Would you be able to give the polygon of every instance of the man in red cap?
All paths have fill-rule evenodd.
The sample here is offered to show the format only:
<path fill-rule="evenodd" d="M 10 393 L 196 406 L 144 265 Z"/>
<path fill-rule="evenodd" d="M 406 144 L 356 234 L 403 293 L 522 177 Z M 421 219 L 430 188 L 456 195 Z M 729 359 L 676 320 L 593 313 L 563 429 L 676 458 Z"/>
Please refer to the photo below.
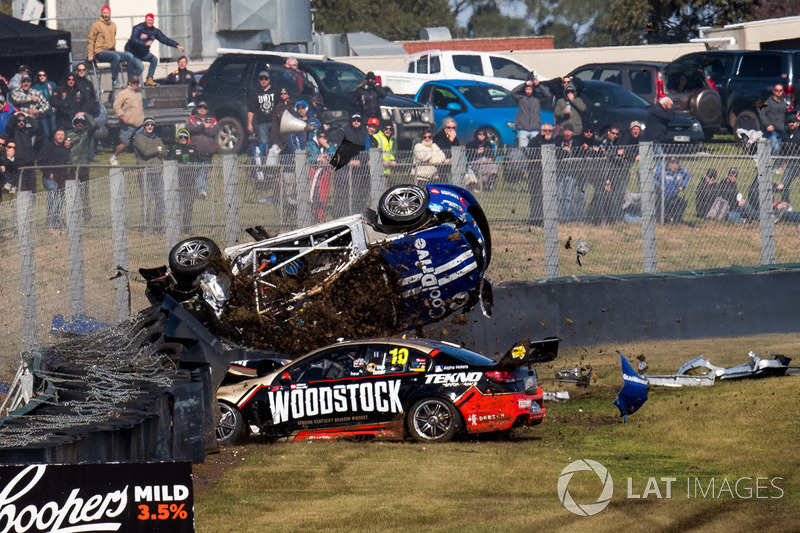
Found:
<path fill-rule="evenodd" d="M 96 59 L 101 62 L 107 62 L 111 64 L 113 87 L 119 89 L 125 85 L 118 79 L 121 61 L 127 62 L 129 76 L 136 73 L 131 70 L 135 67 L 132 55 L 128 52 L 119 52 L 115 50 L 117 25 L 111 19 L 110 7 L 106 5 L 101 8 L 101 17 L 91 25 L 87 47 L 88 61 L 92 62 Z"/>
<path fill-rule="evenodd" d="M 184 53 L 184 48 L 175 41 L 167 37 L 158 29 L 154 25 L 154 14 L 148 13 L 145 17 L 145 21 L 133 27 L 131 37 L 126 44 L 125 50 L 132 55 L 137 66 L 137 74 L 141 75 L 143 71 L 143 61 L 149 62 L 149 68 L 146 80 L 144 85 L 149 86 L 154 86 L 158 84 L 152 79 L 155 74 L 158 63 L 157 57 L 150 52 L 150 47 L 156 40 L 168 46 L 174 47 Z"/>

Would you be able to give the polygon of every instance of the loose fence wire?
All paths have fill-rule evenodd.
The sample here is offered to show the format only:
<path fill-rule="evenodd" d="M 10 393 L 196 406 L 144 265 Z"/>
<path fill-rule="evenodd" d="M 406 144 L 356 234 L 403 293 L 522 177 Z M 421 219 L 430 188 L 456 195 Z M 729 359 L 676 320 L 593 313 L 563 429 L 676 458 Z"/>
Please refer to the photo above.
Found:
<path fill-rule="evenodd" d="M 384 190 L 392 185 L 448 182 L 469 188 L 482 205 L 492 229 L 492 263 L 488 273 L 496 282 L 541 280 L 567 276 L 609 276 L 796 262 L 800 234 L 794 212 L 774 217 L 772 191 L 793 178 L 799 165 L 796 157 L 771 157 L 765 141 L 754 148 L 718 144 L 710 147 L 642 145 L 603 150 L 562 150 L 552 146 L 523 150 L 511 148 L 491 157 L 453 147 L 449 162 L 438 163 L 422 172 L 412 152 L 397 152 L 390 167 L 376 150 L 358 157 L 357 162 L 336 171 L 301 152 L 294 156 L 280 156 L 256 165 L 252 158 L 226 156 L 209 165 L 165 163 L 163 167 L 111 169 L 108 177 L 92 179 L 86 184 L 69 181 L 65 190 L 49 195 L 51 210 L 48 218 L 48 192 L 20 193 L 16 199 L 0 203 L 0 262 L 4 279 L 0 287 L 0 381 L 8 381 L 18 367 L 20 351 L 39 342 L 54 342 L 49 333 L 54 315 L 91 317 L 113 324 L 149 306 L 139 268 L 166 265 L 168 250 L 183 238 L 196 235 L 211 237 L 223 247 L 251 238 L 242 230 L 259 225 L 274 234 L 374 208 Z M 749 199 L 757 189 L 761 198 L 742 223 L 731 214 L 712 221 L 696 210 L 710 200 L 696 194 L 709 169 L 715 169 L 719 184 L 733 167 L 738 171 L 736 190 Z M 664 172 L 673 156 L 691 177 L 674 202 L 657 189 L 656 175 Z M 575 249 L 579 239 L 591 248 L 579 266 Z M 800 201 L 795 186 L 775 196 Z M 201 197 L 197 184 L 200 174 L 207 174 L 206 195 Z M 61 205 L 61 214 L 54 215 L 52 205 Z"/>

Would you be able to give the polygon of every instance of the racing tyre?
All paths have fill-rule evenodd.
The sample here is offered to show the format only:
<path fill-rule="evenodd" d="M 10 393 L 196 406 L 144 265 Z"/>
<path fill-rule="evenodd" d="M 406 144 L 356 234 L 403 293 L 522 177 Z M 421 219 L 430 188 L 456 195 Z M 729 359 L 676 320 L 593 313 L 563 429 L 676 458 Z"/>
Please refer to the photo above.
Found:
<path fill-rule="evenodd" d="M 427 212 L 427 207 L 430 197 L 428 190 L 411 184 L 391 188 L 384 192 L 379 201 L 379 212 L 383 223 L 398 225 L 412 225 L 420 221 Z"/>
<path fill-rule="evenodd" d="M 218 153 L 223 154 L 236 154 L 240 152 L 244 146 L 247 135 L 240 121 L 233 117 L 225 117 L 218 120 L 219 128 L 217 138 Z"/>
<path fill-rule="evenodd" d="M 461 425 L 460 415 L 454 406 L 448 401 L 436 398 L 430 398 L 421 400 L 413 405 L 408 416 L 408 430 L 412 437 L 419 442 L 446 442 L 450 440 L 459 432 Z"/>
<path fill-rule="evenodd" d="M 218 403 L 221 413 L 221 419 L 215 430 L 217 443 L 224 446 L 236 444 L 242 437 L 244 430 L 244 423 L 243 418 L 239 410 L 227 403 L 219 401 Z"/>
<path fill-rule="evenodd" d="M 220 252 L 219 248 L 213 240 L 203 237 L 193 237 L 184 240 L 176 244 L 170 251 L 168 261 L 170 269 L 178 281 L 184 283 L 194 279 L 208 267 L 211 258 L 219 256 Z"/>

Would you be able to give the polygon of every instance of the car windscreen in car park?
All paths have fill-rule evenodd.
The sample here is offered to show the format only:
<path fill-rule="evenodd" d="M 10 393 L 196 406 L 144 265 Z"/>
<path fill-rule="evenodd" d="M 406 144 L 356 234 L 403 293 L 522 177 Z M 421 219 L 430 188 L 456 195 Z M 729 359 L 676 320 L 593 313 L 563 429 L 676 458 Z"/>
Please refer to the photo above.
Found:
<path fill-rule="evenodd" d="M 591 86 L 584 87 L 582 95 L 592 106 L 599 107 L 648 107 L 649 104 L 643 99 L 621 87 L 616 85 L 605 85 L 601 87 Z"/>
<path fill-rule="evenodd" d="M 470 86 L 464 86 L 456 87 L 459 91 L 474 107 L 479 108 L 517 107 L 518 105 L 509 92 L 498 86 L 472 85 Z"/>
<path fill-rule="evenodd" d="M 314 71 L 319 82 L 327 91 L 346 92 L 355 91 L 359 83 L 364 79 L 364 74 L 359 70 L 348 65 L 344 65 L 340 67 L 330 67 L 315 69 Z"/>

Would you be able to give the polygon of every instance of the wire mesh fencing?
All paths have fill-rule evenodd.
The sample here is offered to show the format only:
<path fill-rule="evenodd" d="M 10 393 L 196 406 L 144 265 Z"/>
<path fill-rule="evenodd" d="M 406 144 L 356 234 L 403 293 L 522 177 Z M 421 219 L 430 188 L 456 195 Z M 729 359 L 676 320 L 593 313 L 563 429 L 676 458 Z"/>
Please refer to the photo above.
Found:
<path fill-rule="evenodd" d="M 797 262 L 800 217 L 787 206 L 800 195 L 792 184 L 800 165 L 796 157 L 772 156 L 765 141 L 752 148 L 720 144 L 712 147 L 651 145 L 564 149 L 554 145 L 489 154 L 455 147 L 435 160 L 415 152 L 399 152 L 389 156 L 372 149 L 338 171 L 304 152 L 257 162 L 247 157 L 226 156 L 207 165 L 166 162 L 162 166 L 113 168 L 108 176 L 82 183 L 71 181 L 57 192 L 20 193 L 16 199 L 0 203 L 0 260 L 2 267 L 0 326 L 0 378 L 14 374 L 20 350 L 37 342 L 48 342 L 54 315 L 87 316 L 112 324 L 148 306 L 139 269 L 165 265 L 169 250 L 183 238 L 200 234 L 214 239 L 222 248 L 250 238 L 243 229 L 260 225 L 273 234 L 377 208 L 381 194 L 391 185 L 448 182 L 468 188 L 482 205 L 492 229 L 492 263 L 488 273 L 496 282 L 540 280 L 566 276 L 608 276 Z"/>

